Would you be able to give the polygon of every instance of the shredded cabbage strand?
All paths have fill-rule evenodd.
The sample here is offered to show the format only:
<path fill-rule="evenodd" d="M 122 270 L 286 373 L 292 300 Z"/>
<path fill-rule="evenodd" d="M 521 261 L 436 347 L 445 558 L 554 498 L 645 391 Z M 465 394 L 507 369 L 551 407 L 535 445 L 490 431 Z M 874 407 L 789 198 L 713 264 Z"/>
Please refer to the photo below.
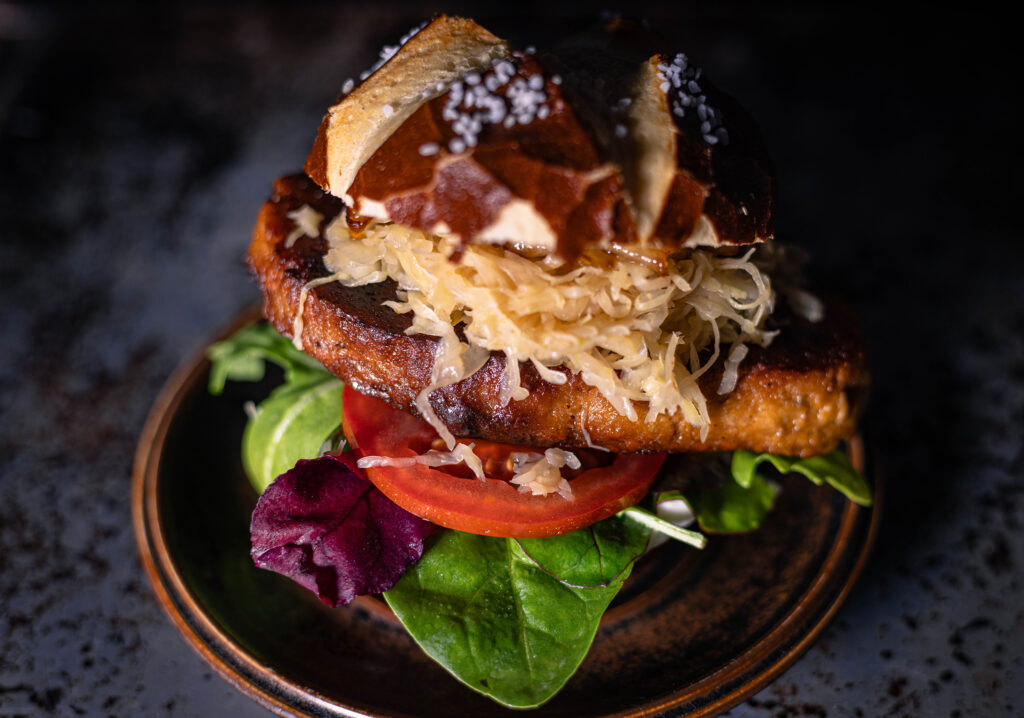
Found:
<path fill-rule="evenodd" d="M 342 214 L 325 228 L 330 247 L 324 259 L 332 279 L 353 287 L 393 279 L 399 285 L 398 298 L 386 304 L 396 311 L 413 315 L 407 333 L 438 336 L 431 383 L 417 398 L 417 407 L 453 449 L 455 440 L 433 412 L 427 399 L 431 392 L 472 375 L 483 366 L 490 351 L 502 352 L 507 358 L 500 394 L 501 405 L 528 396 L 520 381 L 520 362 L 530 361 L 545 381 L 564 384 L 566 376 L 552 367 L 564 366 L 602 394 L 619 413 L 633 421 L 639 419 L 635 402 L 646 403 L 645 422 L 678 413 L 705 436 L 710 423 L 706 400 L 696 381 L 719 359 L 722 343 L 729 347 L 726 375 L 719 390 L 732 390 L 735 372 L 750 343 L 766 346 L 776 334 L 763 328 L 775 302 L 770 280 L 754 261 L 754 248 L 740 256 L 722 257 L 702 248 L 672 260 L 662 269 L 624 255 L 615 256 L 609 267 L 582 265 L 567 269 L 548 259 L 530 259 L 498 245 L 465 246 L 457 262 L 449 259 L 458 241 L 389 223 L 372 223 L 358 239 L 352 237 Z M 455 333 L 461 325 L 465 342 Z"/>

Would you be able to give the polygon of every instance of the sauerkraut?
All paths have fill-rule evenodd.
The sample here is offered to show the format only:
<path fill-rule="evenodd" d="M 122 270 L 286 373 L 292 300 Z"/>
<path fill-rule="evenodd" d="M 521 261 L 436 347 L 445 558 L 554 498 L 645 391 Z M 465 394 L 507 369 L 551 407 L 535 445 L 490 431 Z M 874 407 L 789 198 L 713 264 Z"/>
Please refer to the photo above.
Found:
<path fill-rule="evenodd" d="M 763 328 L 775 300 L 770 280 L 753 259 L 754 249 L 733 257 L 718 256 L 712 250 L 696 249 L 658 266 L 636 254 L 609 254 L 607 263 L 567 267 L 550 258 L 531 258 L 501 246 L 473 245 L 463 247 L 457 261 L 451 259 L 458 239 L 381 222 L 372 222 L 358 239 L 352 236 L 342 214 L 324 229 L 330 246 L 324 260 L 332 276 L 323 279 L 354 287 L 393 279 L 398 285 L 398 299 L 387 303 L 394 311 L 413 315 L 408 332 L 438 337 L 431 382 L 416 399 L 417 408 L 453 449 L 456 441 L 430 408 L 429 393 L 470 376 L 481 368 L 492 351 L 502 352 L 507 360 L 499 397 L 502 405 L 528 396 L 520 380 L 520 362 L 530 362 L 546 382 L 565 383 L 567 374 L 554 368 L 563 366 L 596 389 L 620 414 L 637 421 L 639 405 L 646 421 L 677 413 L 706 434 L 710 422 L 706 401 L 697 381 L 718 359 L 725 346 L 730 359 L 720 390 L 731 390 L 735 372 L 748 343 L 767 345 L 775 334 Z"/>
<path fill-rule="evenodd" d="M 572 496 L 570 484 L 561 474 L 561 468 L 566 467 L 572 470 L 581 469 L 581 462 L 575 454 L 561 449 L 549 448 L 542 454 L 531 452 L 517 452 L 512 454 L 514 476 L 510 482 L 518 486 L 521 492 L 537 495 L 545 495 L 557 493 L 567 500 Z"/>
<path fill-rule="evenodd" d="M 552 447 L 542 453 L 534 452 L 515 452 L 511 454 L 513 476 L 510 481 L 522 492 L 534 495 L 547 495 L 557 493 L 565 499 L 571 499 L 572 495 L 570 484 L 561 474 L 561 468 L 566 467 L 572 470 L 581 469 L 581 462 L 574 453 Z M 431 449 L 422 454 L 410 457 L 366 456 L 357 460 L 359 468 L 384 467 L 411 467 L 417 465 L 432 467 L 448 466 L 465 463 L 480 480 L 486 478 L 482 461 L 474 451 L 475 443 L 456 443 L 450 452 Z"/>

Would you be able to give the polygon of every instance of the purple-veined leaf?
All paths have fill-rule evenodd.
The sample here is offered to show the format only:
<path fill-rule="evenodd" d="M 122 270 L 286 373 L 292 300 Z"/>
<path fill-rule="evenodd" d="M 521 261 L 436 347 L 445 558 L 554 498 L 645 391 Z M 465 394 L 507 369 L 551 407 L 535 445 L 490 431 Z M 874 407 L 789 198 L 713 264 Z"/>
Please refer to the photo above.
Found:
<path fill-rule="evenodd" d="M 421 557 L 425 539 L 439 528 L 397 506 L 360 474 L 350 455 L 326 456 L 316 459 L 299 461 L 294 468 L 278 477 L 261 496 L 253 513 L 250 528 L 253 560 L 258 567 L 281 573 L 316 593 L 327 605 L 338 606 L 347 604 L 359 595 L 380 593 L 391 588 L 406 569 Z"/>

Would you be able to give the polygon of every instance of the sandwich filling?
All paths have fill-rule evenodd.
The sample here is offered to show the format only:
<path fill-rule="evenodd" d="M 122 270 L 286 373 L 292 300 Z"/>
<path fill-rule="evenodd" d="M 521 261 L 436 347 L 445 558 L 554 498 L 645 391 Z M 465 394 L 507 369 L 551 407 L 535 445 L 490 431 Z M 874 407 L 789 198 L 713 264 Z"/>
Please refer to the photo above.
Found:
<path fill-rule="evenodd" d="M 720 394 L 730 391 L 748 342 L 767 346 L 776 333 L 763 328 L 776 300 L 770 278 L 752 248 L 742 255 L 725 256 L 710 250 L 696 249 L 665 258 L 624 251 L 602 253 L 598 260 L 567 266 L 548 256 L 536 258 L 503 246 L 474 244 L 460 248 L 455 236 L 436 235 L 390 223 L 372 222 L 355 237 L 342 213 L 323 231 L 330 245 L 323 261 L 332 275 L 316 280 L 316 284 L 335 281 L 351 287 L 393 280 L 398 284 L 398 300 L 387 303 L 394 311 L 413 315 L 408 333 L 438 337 L 431 382 L 417 397 L 416 408 L 453 450 L 456 440 L 435 414 L 428 400 L 430 392 L 474 375 L 494 352 L 504 353 L 507 362 L 498 400 L 502 406 L 529 395 L 520 380 L 520 362 L 530 362 L 545 382 L 565 384 L 568 372 L 579 373 L 585 383 L 596 388 L 615 410 L 632 420 L 655 420 L 660 414 L 677 414 L 706 433 L 710 423 L 706 399 L 697 381 L 722 355 L 726 356 Z M 301 337 L 301 303 L 292 335 Z"/>

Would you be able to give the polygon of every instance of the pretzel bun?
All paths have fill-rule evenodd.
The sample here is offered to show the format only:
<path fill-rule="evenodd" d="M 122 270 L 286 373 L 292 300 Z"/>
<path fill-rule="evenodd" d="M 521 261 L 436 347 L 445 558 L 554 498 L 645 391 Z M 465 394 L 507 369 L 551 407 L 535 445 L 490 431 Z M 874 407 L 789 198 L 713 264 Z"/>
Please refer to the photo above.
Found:
<path fill-rule="evenodd" d="M 755 126 L 732 100 L 713 88 L 683 55 L 670 55 L 658 39 L 632 23 L 616 20 L 545 55 L 516 51 L 469 19 L 440 16 L 419 31 L 326 114 L 304 169 L 316 183 L 345 202 L 353 215 L 390 221 L 429 232 L 456 235 L 462 243 L 502 244 L 573 260 L 592 249 L 648 249 L 672 252 L 685 248 L 752 244 L 771 238 L 775 179 Z"/>

